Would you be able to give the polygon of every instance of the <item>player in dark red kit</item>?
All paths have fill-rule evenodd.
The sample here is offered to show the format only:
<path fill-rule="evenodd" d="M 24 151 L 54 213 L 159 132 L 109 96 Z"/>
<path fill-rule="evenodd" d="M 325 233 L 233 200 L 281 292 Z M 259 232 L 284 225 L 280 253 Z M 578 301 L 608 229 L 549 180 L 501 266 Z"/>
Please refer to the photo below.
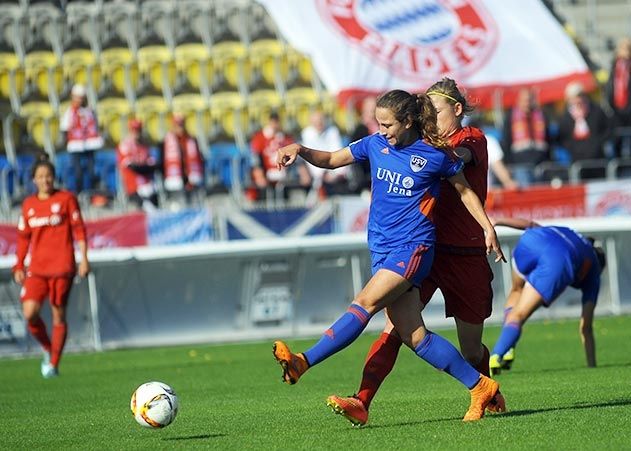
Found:
<path fill-rule="evenodd" d="M 49 378 L 57 376 L 59 363 L 67 335 L 66 306 L 74 277 L 77 272 L 82 277 L 86 276 L 90 270 L 87 254 L 86 232 L 76 197 L 68 191 L 58 190 L 54 188 L 55 168 L 46 158 L 42 157 L 33 165 L 32 176 L 38 193 L 26 198 L 23 202 L 18 224 L 17 262 L 13 269 L 14 280 L 22 286 L 20 297 L 22 303 L 23 313 L 29 331 L 41 345 L 45 353 L 41 366 L 42 377 Z M 45 324 L 40 316 L 43 300 L 49 298 L 52 314 L 52 335 L 49 339 Z M 77 242 L 82 257 L 77 270 L 75 261 L 73 241 Z M 24 262 L 28 251 L 30 255 L 30 262 L 27 269 Z"/>
<path fill-rule="evenodd" d="M 494 275 L 487 261 L 484 230 L 462 204 L 459 194 L 448 181 L 443 181 L 433 220 L 436 230 L 435 258 L 429 275 L 420 286 L 420 296 L 422 304 L 427 304 L 437 289 L 440 289 L 445 299 L 446 316 L 455 318 L 461 354 L 479 373 L 489 376 L 489 350 L 482 342 L 483 321 L 490 316 L 493 296 L 491 284 Z M 430 87 L 427 92 L 437 112 L 437 124 L 442 137 L 447 140 L 457 157 L 463 160 L 465 177 L 480 200 L 484 202 L 487 194 L 488 160 L 485 137 L 482 131 L 473 127 L 462 127 L 463 116 L 472 110 L 453 79 L 445 78 Z M 374 342 L 367 356 L 360 388 L 356 395 L 350 397 L 330 396 L 326 402 L 335 412 L 344 416 L 355 425 L 364 425 L 368 419 L 368 408 L 378 389 L 393 367 L 402 342 L 389 319 L 382 335 Z M 486 409 L 493 412 L 502 412 L 506 410 L 504 397 L 498 392 Z"/>

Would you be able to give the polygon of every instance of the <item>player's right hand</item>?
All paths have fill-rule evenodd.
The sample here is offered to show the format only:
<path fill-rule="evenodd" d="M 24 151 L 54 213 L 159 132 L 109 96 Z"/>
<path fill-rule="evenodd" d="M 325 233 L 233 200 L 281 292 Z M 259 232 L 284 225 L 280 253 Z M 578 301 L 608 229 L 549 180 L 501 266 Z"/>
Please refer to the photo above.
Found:
<path fill-rule="evenodd" d="M 295 143 L 288 145 L 281 148 L 277 151 L 277 167 L 279 170 L 292 164 L 293 164 L 296 159 L 301 147 L 300 144 Z"/>
<path fill-rule="evenodd" d="M 24 270 L 20 269 L 16 269 L 14 272 L 13 276 L 16 283 L 20 285 L 22 285 L 25 279 L 25 274 Z"/>

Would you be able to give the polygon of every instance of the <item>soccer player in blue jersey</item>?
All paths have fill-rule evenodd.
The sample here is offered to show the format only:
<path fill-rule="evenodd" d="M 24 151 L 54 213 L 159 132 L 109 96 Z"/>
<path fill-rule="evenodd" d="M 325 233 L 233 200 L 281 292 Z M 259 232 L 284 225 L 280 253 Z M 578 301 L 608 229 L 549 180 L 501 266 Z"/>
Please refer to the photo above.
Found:
<path fill-rule="evenodd" d="M 513 284 L 506 303 L 504 324 L 499 338 L 492 352 L 489 364 L 492 375 L 500 374 L 502 369 L 509 369 L 514 357 L 514 348 L 521 335 L 522 326 L 535 310 L 541 306 L 548 307 L 569 285 L 582 290 L 582 310 L 580 324 L 580 332 L 588 367 L 596 367 L 595 345 L 592 327 L 594 312 L 600 287 L 600 277 L 606 263 L 605 255 L 601 247 L 594 246 L 594 240 L 583 236 L 570 228 L 558 226 L 543 226 L 528 220 L 516 218 L 496 219 L 494 224 L 525 230 L 513 252 L 514 267 L 513 272 Z"/>
<path fill-rule="evenodd" d="M 373 315 L 384 308 L 403 340 L 419 357 L 457 379 L 470 390 L 471 402 L 463 421 L 477 420 L 482 417 L 486 406 L 496 394 L 499 387 L 496 381 L 482 375 L 469 364 L 451 343 L 426 328 L 422 320 L 418 288 L 429 272 L 434 254 L 435 230 L 432 220 L 432 212 L 437 201 L 441 178 L 447 178 L 459 193 L 463 203 L 485 231 L 485 246 L 488 253 L 495 251 L 498 261 L 504 259 L 497 237 L 480 201 L 462 174 L 463 162 L 452 158 L 441 149 L 449 147 L 439 136 L 436 118 L 436 111 L 429 97 L 424 94 L 415 95 L 401 90 L 392 90 L 379 97 L 375 114 L 380 131 L 333 152 L 310 149 L 296 143 L 278 150 L 278 167 L 286 167 L 294 163 L 298 156 L 319 167 L 331 169 L 367 160 L 371 163 L 372 191 L 368 231 L 368 242 L 372 259 L 372 277 L 353 301 L 347 311 L 327 330 L 316 344 L 303 353 L 292 353 L 283 341 L 274 342 L 274 356 L 283 369 L 283 380 L 292 385 L 310 368 L 352 343 L 362 332 Z"/>

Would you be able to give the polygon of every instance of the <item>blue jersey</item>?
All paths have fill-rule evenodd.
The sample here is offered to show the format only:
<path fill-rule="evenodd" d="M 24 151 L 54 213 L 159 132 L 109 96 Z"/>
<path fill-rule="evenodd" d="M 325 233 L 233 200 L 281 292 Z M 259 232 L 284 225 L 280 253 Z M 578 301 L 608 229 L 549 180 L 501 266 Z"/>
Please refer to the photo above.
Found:
<path fill-rule="evenodd" d="M 548 305 L 558 297 L 565 288 L 569 286 L 582 290 L 582 302 L 596 302 L 599 293 L 601 268 L 592 245 L 586 238 L 570 228 L 557 226 L 534 227 L 525 231 L 516 246 L 513 255 L 518 270 L 525 278 L 543 297 L 545 305 Z"/>
<path fill-rule="evenodd" d="M 397 148 L 390 146 L 384 136 L 377 133 L 352 143 L 348 145 L 355 161 L 370 161 L 372 186 L 370 211 L 368 225 L 368 242 L 370 250 L 376 252 L 386 252 L 408 244 L 420 244 L 431 246 L 435 241 L 435 228 L 431 219 L 431 215 L 439 194 L 440 179 L 454 176 L 463 169 L 464 164 L 461 159 L 454 160 L 444 152 L 418 140 L 405 148 Z"/>

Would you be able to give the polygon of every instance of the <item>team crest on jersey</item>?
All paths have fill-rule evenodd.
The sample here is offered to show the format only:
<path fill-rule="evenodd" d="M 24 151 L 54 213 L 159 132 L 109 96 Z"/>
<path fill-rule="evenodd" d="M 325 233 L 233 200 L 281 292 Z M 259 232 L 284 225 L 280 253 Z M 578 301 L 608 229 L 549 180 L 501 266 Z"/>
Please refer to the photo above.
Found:
<path fill-rule="evenodd" d="M 33 216 L 35 214 L 35 210 L 33 208 L 29 208 L 27 212 L 28 217 L 29 216 Z"/>
<path fill-rule="evenodd" d="M 415 172 L 419 172 L 424 168 L 427 163 L 426 159 L 420 156 L 416 155 L 412 155 L 410 158 L 410 166 L 414 173 Z"/>
<path fill-rule="evenodd" d="M 51 205 L 51 212 L 54 213 L 59 213 L 61 207 L 60 203 L 54 203 L 52 204 Z"/>
<path fill-rule="evenodd" d="M 398 76 L 417 81 L 432 82 L 446 75 L 459 78 L 476 72 L 488 59 L 497 46 L 498 32 L 496 24 L 479 0 L 399 0 L 379 1 L 357 0 L 318 0 L 320 14 L 341 34 L 384 68 Z"/>

